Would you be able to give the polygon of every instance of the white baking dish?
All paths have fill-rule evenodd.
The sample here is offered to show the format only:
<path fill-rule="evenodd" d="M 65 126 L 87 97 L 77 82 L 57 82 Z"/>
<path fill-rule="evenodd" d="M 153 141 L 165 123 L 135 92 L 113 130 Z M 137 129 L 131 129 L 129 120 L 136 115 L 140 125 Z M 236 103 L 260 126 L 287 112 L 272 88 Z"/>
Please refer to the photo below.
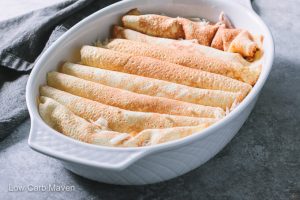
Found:
<path fill-rule="evenodd" d="M 274 48 L 272 37 L 267 27 L 253 11 L 231 1 L 211 0 L 128 0 L 111 5 L 97 12 L 83 20 L 71 29 L 60 38 L 41 56 L 31 74 L 27 85 L 26 98 L 31 120 L 31 127 L 29 139 L 29 144 L 33 149 L 62 161 L 65 167 L 75 173 L 90 179 L 106 183 L 130 185 L 136 185 L 153 183 L 170 179 L 188 172 L 206 162 L 222 149 L 236 134 L 247 118 L 254 106 L 261 90 L 270 72 L 273 60 Z M 119 22 L 120 16 L 132 8 L 138 8 L 146 13 L 164 13 L 171 16 L 178 16 L 191 17 L 200 16 L 215 22 L 221 10 L 225 12 L 236 26 L 249 30 L 253 33 L 264 35 L 264 58 L 263 69 L 258 81 L 246 99 L 232 112 L 222 120 L 198 134 L 193 135 L 180 140 L 154 146 L 135 148 L 113 148 L 90 145 L 67 137 L 49 127 L 39 116 L 36 99 L 39 94 L 39 86 L 45 84 L 46 73 L 57 68 L 64 61 L 78 61 L 80 47 L 85 44 L 90 44 L 96 40 L 107 38 L 112 24 Z"/>

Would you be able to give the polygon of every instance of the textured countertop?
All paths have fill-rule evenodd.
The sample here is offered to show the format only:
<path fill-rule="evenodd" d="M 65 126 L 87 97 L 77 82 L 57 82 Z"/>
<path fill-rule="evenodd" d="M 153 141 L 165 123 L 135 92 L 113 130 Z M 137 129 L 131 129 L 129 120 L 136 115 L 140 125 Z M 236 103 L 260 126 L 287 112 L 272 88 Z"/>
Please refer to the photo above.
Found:
<path fill-rule="evenodd" d="M 276 2 L 272 0 L 255 0 L 254 8 L 269 26 L 274 36 L 276 47 L 276 57 L 270 77 L 265 86 L 255 108 L 247 121 L 233 140 L 215 157 L 200 167 L 178 178 L 166 182 L 145 186 L 117 186 L 98 183 L 80 177 L 68 171 L 57 161 L 34 151 L 29 148 L 27 142 L 30 126 L 30 120 L 26 121 L 20 126 L 8 137 L 0 143 L 0 199 L 101 199 L 111 199 L 115 200 L 124 199 L 229 199 L 285 199 L 300 200 L 300 48 L 300 9 L 298 0 L 292 0 Z M 23 186 L 41 186 L 53 184 L 74 186 L 75 190 L 68 192 L 9 192 L 10 187 Z"/>

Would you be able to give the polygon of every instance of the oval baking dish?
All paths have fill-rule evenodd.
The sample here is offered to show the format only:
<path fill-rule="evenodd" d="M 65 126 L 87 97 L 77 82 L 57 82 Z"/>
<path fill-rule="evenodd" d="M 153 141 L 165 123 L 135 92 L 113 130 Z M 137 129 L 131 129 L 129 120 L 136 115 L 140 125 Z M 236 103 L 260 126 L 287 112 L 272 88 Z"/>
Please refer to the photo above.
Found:
<path fill-rule="evenodd" d="M 28 143 L 32 149 L 55 158 L 61 161 L 65 167 L 75 173 L 87 178 L 106 183 L 128 185 L 137 185 L 155 183 L 173 178 L 188 172 L 204 163 L 216 154 L 233 138 L 245 121 L 253 108 L 272 67 L 274 52 L 274 45 L 270 31 L 260 18 L 253 11 L 235 3 L 229 1 L 213 0 L 209 1 L 203 0 L 130 0 L 119 2 L 102 9 L 81 21 L 62 36 L 50 47 L 43 54 L 39 59 L 30 75 L 27 85 L 26 96 L 27 104 L 31 118 L 31 129 Z M 212 21 L 216 21 L 219 13 L 223 11 L 229 16 L 235 26 L 244 28 L 255 34 L 262 34 L 264 38 L 264 49 L 263 68 L 260 76 L 256 84 L 248 95 L 239 106 L 223 119 L 198 134 L 194 134 L 182 139 L 158 145 L 135 148 L 127 148 L 105 147 L 88 144 L 69 138 L 49 127 L 41 118 L 38 111 L 36 98 L 39 94 L 39 86 L 45 84 L 47 72 L 54 70 L 64 61 L 79 61 L 79 51 L 82 45 L 92 43 L 99 39 L 104 40 L 109 35 L 109 31 L 112 25 L 118 23 L 121 15 L 133 8 L 138 8 L 145 13 L 164 13 L 170 16 L 181 16 L 185 17 L 196 16 L 202 17 Z"/>

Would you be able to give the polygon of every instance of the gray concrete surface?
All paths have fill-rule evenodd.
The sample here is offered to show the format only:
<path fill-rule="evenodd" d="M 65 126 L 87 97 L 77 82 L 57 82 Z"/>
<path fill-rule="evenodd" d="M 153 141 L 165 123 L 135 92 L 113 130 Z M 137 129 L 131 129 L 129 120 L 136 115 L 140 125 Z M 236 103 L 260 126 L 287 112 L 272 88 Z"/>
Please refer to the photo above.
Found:
<path fill-rule="evenodd" d="M 152 185 L 135 187 L 131 186 L 117 186 L 102 184 L 85 179 L 73 174 L 65 169 L 60 163 L 53 159 L 40 154 L 30 149 L 27 144 L 27 140 L 31 122 L 26 121 L 7 138 L 0 143 L 0 199 L 110 199 L 114 200 L 129 199 L 168 199 L 172 200 L 183 199 L 250 199 L 283 199 L 300 200 L 300 49 L 300 22 L 300 7 L 298 0 L 279 1 L 265 0 L 256 0 L 253 6 L 270 27 L 273 33 L 276 45 L 276 56 L 273 70 L 267 83 L 264 88 L 255 108 L 251 115 L 236 137 L 214 158 L 202 166 L 181 177 L 165 182 Z M 75 187 L 74 191 L 68 192 L 9 192 L 9 186 L 40 186 L 49 184 L 71 185 Z"/>

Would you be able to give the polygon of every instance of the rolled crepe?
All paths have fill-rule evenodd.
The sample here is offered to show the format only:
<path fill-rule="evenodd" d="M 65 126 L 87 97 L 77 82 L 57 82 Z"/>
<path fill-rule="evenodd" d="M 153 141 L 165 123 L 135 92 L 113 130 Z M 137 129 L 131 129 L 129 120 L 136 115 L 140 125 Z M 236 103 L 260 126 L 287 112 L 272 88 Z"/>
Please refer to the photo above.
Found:
<path fill-rule="evenodd" d="M 143 56 L 150 57 L 169 62 L 181 65 L 188 67 L 219 74 L 239 80 L 240 80 L 249 84 L 255 83 L 257 79 L 259 74 L 256 73 L 256 71 L 250 70 L 250 68 L 246 66 L 242 66 L 223 60 L 219 58 L 214 58 L 203 55 L 182 51 L 166 47 L 139 42 L 123 39 L 114 39 L 104 46 L 107 48 L 113 50 L 138 56 Z"/>
<path fill-rule="evenodd" d="M 240 29 L 228 29 L 221 27 L 220 27 L 214 38 L 212 42 L 211 47 L 224 51 L 227 51 L 229 47 L 230 44 L 234 39 L 242 30 Z"/>
<path fill-rule="evenodd" d="M 183 18 L 178 17 L 174 18 L 158 15 L 150 15 L 127 15 L 123 16 L 122 21 L 124 27 L 132 29 L 152 36 L 168 38 L 177 39 L 181 38 L 188 39 L 196 39 L 201 45 L 211 46 L 215 47 L 214 43 L 215 37 L 222 37 L 222 40 L 228 36 L 222 29 L 230 30 L 230 32 L 238 32 L 241 30 L 231 29 L 226 29 L 226 25 L 222 21 L 213 25 L 208 23 L 202 22 L 194 22 L 190 20 Z M 255 40 L 253 40 L 253 35 L 245 30 L 241 32 L 247 32 L 246 36 L 242 34 L 244 36 L 236 37 L 240 34 L 229 34 L 231 39 L 229 40 L 231 41 L 235 40 L 234 47 L 232 48 L 228 48 L 228 51 L 233 52 L 239 53 L 243 56 L 249 59 L 253 59 L 256 53 L 259 49 L 257 44 Z M 170 32 L 178 32 L 183 33 L 178 35 L 172 34 L 172 37 L 170 37 Z M 170 25 L 174 23 L 177 24 L 176 26 Z"/>
<path fill-rule="evenodd" d="M 113 146 L 111 139 L 115 138 L 121 134 L 115 131 L 103 130 L 98 126 L 89 122 L 82 118 L 77 116 L 72 112 L 64 106 L 60 104 L 56 101 L 52 99 L 47 97 L 41 96 L 39 99 L 39 112 L 44 121 L 51 127 L 57 131 L 67 136 L 80 141 L 92 144 L 107 146 Z"/>
<path fill-rule="evenodd" d="M 247 62 L 240 54 L 236 53 L 225 52 L 217 49 L 201 45 L 195 40 L 177 40 L 166 38 L 162 38 L 150 36 L 133 30 L 124 28 L 119 26 L 113 26 L 113 38 L 121 38 L 149 44 L 163 46 L 175 49 L 182 51 L 186 51 L 191 53 L 195 53 L 209 57 L 219 59 L 230 62 L 241 67 L 248 66 L 252 63 Z"/>
<path fill-rule="evenodd" d="M 231 42 L 228 48 L 227 52 L 239 53 L 247 59 L 247 60 L 252 61 L 254 60 L 258 53 L 260 54 L 262 50 L 262 46 L 263 38 L 261 35 L 253 35 L 248 32 L 249 31 L 244 30 L 243 29 L 239 35 Z"/>
<path fill-rule="evenodd" d="M 167 142 L 179 139 L 186 137 L 195 133 L 199 133 L 200 132 L 208 126 L 208 125 L 204 124 L 202 125 L 194 126 L 180 127 L 161 129 L 148 129 L 143 131 L 139 133 L 134 137 L 129 138 L 128 140 L 124 141 L 123 145 L 126 146 L 146 146 L 164 143 Z"/>
<path fill-rule="evenodd" d="M 138 76 L 131 74 L 101 69 L 77 64 L 69 63 L 65 63 L 60 69 L 61 72 L 67 74 L 98 83 L 105 85 L 130 91 L 137 93 L 148 95 L 173 99 L 187 102 L 216 107 L 220 107 L 226 110 L 226 108 L 230 108 L 234 101 L 240 101 L 238 98 L 240 93 L 222 91 L 218 90 L 211 90 L 196 88 L 174 83 L 146 77 Z"/>
<path fill-rule="evenodd" d="M 207 23 L 201 22 L 194 22 L 190 20 L 182 18 L 173 18 L 165 16 L 152 14 L 148 14 L 146 15 L 126 15 L 122 17 L 122 22 L 124 27 L 128 28 L 150 35 L 160 37 L 178 39 L 182 38 L 187 39 L 197 39 L 199 43 L 210 47 L 212 40 L 218 29 L 219 25 L 211 25 Z"/>
<path fill-rule="evenodd" d="M 158 144 L 178 139 L 185 137 L 194 133 L 198 133 L 210 125 L 204 124 L 196 126 L 181 127 L 161 129 L 147 129 L 140 132 L 135 136 L 129 135 L 131 134 L 107 130 L 103 130 L 102 127 L 89 122 L 82 118 L 76 115 L 72 112 L 66 107 L 56 101 L 52 99 L 47 97 L 41 96 L 39 99 L 39 112 L 44 121 L 51 127 L 57 131 L 67 136 L 80 141 L 92 144 L 104 146 L 125 147 L 131 147 L 144 146 Z"/>
<path fill-rule="evenodd" d="M 242 29 L 230 29 L 221 27 L 216 34 L 212 42 L 211 46 L 218 49 L 234 53 L 238 53 L 249 60 L 253 60 L 255 56 L 256 53 L 260 50 L 261 50 L 262 37 L 260 36 L 255 36 L 251 34 L 247 31 Z"/>
<path fill-rule="evenodd" d="M 180 38 L 184 38 L 184 34 L 182 26 L 179 21 L 175 18 L 171 18 L 166 16 L 157 15 L 153 15 L 149 14 L 150 15 L 126 15 L 122 17 L 122 22 L 125 27 L 133 29 L 147 34 L 150 35 L 176 39 Z"/>
<path fill-rule="evenodd" d="M 164 114 L 169 114 L 187 116 L 197 117 L 201 117 L 222 118 L 225 113 L 221 108 L 205 106 L 159 97 L 154 97 L 152 96 L 135 93 L 129 91 L 107 86 L 64 74 L 56 72 L 48 72 L 47 82 L 49 86 L 68 92 L 72 94 L 86 98 L 105 104 L 133 111 L 152 112 Z"/>
<path fill-rule="evenodd" d="M 170 115 L 154 113 L 134 112 L 107 105 L 94 101 L 85 98 L 79 97 L 63 91 L 48 86 L 44 86 L 40 88 L 40 95 L 51 98 L 65 106 L 76 115 L 103 127 L 103 129 L 111 130 L 119 132 L 125 132 L 134 135 L 139 132 L 145 129 L 169 128 L 173 127 L 184 126 L 192 126 L 204 124 L 211 124 L 218 120 L 211 118 L 197 118 L 191 117 Z"/>
<path fill-rule="evenodd" d="M 81 50 L 81 62 L 86 65 L 93 66 L 105 69 L 123 72 L 168 81 L 199 88 L 218 90 L 233 92 L 241 92 L 241 98 L 245 97 L 251 89 L 251 85 L 232 79 L 228 77 L 212 73 L 190 68 L 175 64 L 147 57 L 135 56 L 106 49 L 89 46 L 83 46 Z"/>
<path fill-rule="evenodd" d="M 165 38 L 161 38 L 149 36 L 132 30 L 117 26 L 114 26 L 113 31 L 113 38 L 121 38 L 145 43 L 154 45 L 163 46 L 175 49 L 179 51 L 184 51 L 195 54 L 199 54 L 204 56 L 213 58 L 225 61 L 230 63 L 234 68 L 243 69 L 241 80 L 252 85 L 255 84 L 261 72 L 262 67 L 261 60 L 263 54 L 262 47 L 256 54 L 254 58 L 254 62 L 248 62 L 238 53 L 225 52 L 217 49 L 198 44 L 195 40 L 177 40 Z M 262 41 L 256 43 L 261 45 Z"/>
<path fill-rule="evenodd" d="M 199 44 L 207 46 L 210 46 L 213 39 L 220 25 L 218 24 L 216 24 L 212 25 L 206 22 L 194 22 L 190 20 L 183 18 L 177 18 L 177 19 L 180 23 L 184 32 L 185 37 L 184 38 L 188 40 L 195 39 L 197 40 Z"/>

